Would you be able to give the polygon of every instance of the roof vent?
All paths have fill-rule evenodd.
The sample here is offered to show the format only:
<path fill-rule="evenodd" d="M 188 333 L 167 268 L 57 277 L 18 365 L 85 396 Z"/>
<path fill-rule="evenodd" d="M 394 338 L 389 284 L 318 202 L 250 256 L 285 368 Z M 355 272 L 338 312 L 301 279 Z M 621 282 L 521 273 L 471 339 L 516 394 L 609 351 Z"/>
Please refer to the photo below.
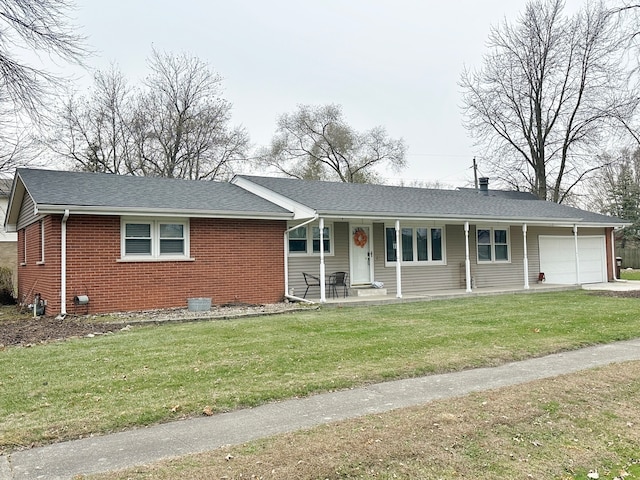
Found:
<path fill-rule="evenodd" d="M 484 193 L 484 195 L 488 195 L 488 190 L 489 178 L 487 177 L 483 177 L 479 178 L 479 187 L 480 191 Z"/>

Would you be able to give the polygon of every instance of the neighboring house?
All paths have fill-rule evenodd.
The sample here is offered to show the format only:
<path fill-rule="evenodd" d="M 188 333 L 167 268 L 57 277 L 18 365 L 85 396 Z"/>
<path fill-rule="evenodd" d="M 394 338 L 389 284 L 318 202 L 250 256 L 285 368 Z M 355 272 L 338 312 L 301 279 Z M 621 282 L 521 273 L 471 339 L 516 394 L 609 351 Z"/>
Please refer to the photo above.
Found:
<path fill-rule="evenodd" d="M 383 282 L 390 295 L 421 295 L 437 290 L 521 285 L 525 289 L 544 272 L 548 283 L 576 284 L 614 280 L 613 230 L 626 224 L 621 220 L 508 192 L 482 191 L 459 191 L 323 182 L 238 175 L 229 183 L 122 176 L 105 174 L 19 169 L 13 183 L 6 223 L 7 229 L 18 232 L 19 300 L 30 304 L 38 293 L 47 303 L 47 314 L 75 312 L 74 297 L 85 296 L 90 300 L 81 313 L 138 310 L 186 306 L 188 297 L 212 297 L 214 304 L 280 302 L 286 295 L 301 296 L 306 289 L 302 271 L 324 279 L 337 270 L 347 272 L 350 287 L 369 286 L 374 280 Z M 324 284 L 307 295 L 324 301 L 329 293 Z"/>
<path fill-rule="evenodd" d="M 13 280 L 16 287 L 17 285 L 17 233 L 7 232 L 4 226 L 8 204 L 12 183 L 12 179 L 0 179 L 0 267 L 8 267 L 13 273 Z"/>

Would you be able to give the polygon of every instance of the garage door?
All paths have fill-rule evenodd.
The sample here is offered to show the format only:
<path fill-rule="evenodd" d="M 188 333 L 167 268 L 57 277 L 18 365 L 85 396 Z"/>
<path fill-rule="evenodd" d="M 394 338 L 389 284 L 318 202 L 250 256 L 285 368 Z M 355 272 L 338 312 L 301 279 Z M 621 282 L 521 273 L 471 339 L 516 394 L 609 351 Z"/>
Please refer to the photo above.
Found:
<path fill-rule="evenodd" d="M 576 271 L 575 240 L 573 236 L 539 236 L 540 271 L 545 273 L 546 283 L 561 284 L 577 284 Z M 606 281 L 606 249 L 604 236 L 578 236 L 578 253 L 580 265 L 579 271 L 580 283 L 597 283 Z"/>

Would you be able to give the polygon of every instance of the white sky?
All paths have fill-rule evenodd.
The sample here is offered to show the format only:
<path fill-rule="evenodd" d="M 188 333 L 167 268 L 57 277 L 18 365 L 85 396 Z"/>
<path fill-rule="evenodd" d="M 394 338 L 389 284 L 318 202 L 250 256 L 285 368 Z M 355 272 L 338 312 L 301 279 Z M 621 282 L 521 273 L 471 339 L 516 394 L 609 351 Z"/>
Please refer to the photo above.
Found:
<path fill-rule="evenodd" d="M 232 123 L 245 125 L 255 146 L 268 144 L 275 131 L 276 118 L 281 114 L 294 111 L 298 104 L 341 104 L 346 121 L 360 131 L 382 124 L 393 138 L 403 137 L 408 145 L 408 167 L 399 174 L 387 173 L 387 178 L 439 182 L 455 187 L 469 183 L 473 178 L 471 160 L 477 153 L 462 124 L 460 89 L 458 83 L 463 67 L 480 68 L 490 26 L 516 19 L 526 2 L 522 0 L 316 0 L 312 2 L 296 0 L 155 0 L 151 2 L 139 0 L 77 0 L 76 20 L 96 55 L 87 62 L 92 68 L 106 68 L 114 62 L 132 83 L 139 81 L 148 73 L 146 62 L 153 46 L 161 51 L 194 54 L 224 78 L 224 97 L 233 104 Z M 79 79 L 79 85 L 90 85 L 90 75 Z"/>

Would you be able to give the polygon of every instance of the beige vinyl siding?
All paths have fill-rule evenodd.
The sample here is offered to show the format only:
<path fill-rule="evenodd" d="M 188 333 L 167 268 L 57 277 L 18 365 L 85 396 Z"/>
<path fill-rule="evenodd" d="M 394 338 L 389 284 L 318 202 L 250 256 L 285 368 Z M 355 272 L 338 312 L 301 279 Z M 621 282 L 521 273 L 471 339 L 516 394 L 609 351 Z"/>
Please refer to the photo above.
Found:
<path fill-rule="evenodd" d="M 345 222 L 333 222 L 334 235 L 332 248 L 334 255 L 325 255 L 325 273 L 328 277 L 332 272 L 339 271 L 349 272 L 349 224 Z M 306 287 L 303 277 L 302 272 L 309 273 L 316 276 L 320 276 L 320 256 L 316 254 L 317 255 L 289 256 L 288 260 L 289 264 L 289 289 L 294 288 L 294 295 L 302 297 L 305 291 Z M 313 298 L 317 299 L 320 297 L 319 288 L 310 288 L 307 298 Z M 327 289 L 327 297 L 329 293 Z"/>
<path fill-rule="evenodd" d="M 29 225 L 37 220 L 34 207 L 35 207 L 33 200 L 27 192 L 23 198 L 17 223 L 17 231 Z"/>
<path fill-rule="evenodd" d="M 464 229 L 462 225 L 445 225 L 446 265 L 401 265 L 402 285 L 402 295 L 419 295 L 429 291 L 460 288 L 461 277 L 460 262 L 464 263 L 465 256 L 464 235 Z M 375 280 L 383 282 L 389 294 L 397 294 L 396 271 L 395 265 L 385 266 L 385 251 L 384 224 L 378 223 L 373 227 L 374 233 L 375 263 L 374 270 Z"/>
<path fill-rule="evenodd" d="M 401 269 L 403 295 L 416 295 L 427 294 L 431 291 L 465 288 L 465 241 L 463 225 L 446 225 L 446 265 L 427 265 L 423 266 L 403 265 Z M 476 288 L 511 286 L 524 286 L 524 239 L 521 225 L 513 225 L 509 227 L 510 262 L 478 263 L 476 245 L 476 225 L 470 225 L 469 238 L 469 248 L 472 277 Z M 538 242 L 538 235 L 572 235 L 572 228 L 528 227 L 527 236 L 528 277 L 530 285 L 537 282 L 540 264 Z M 374 224 L 375 268 L 375 279 L 384 282 L 389 294 L 397 294 L 395 265 L 385 267 L 384 256 L 384 224 Z M 604 228 L 578 228 L 578 235 L 604 235 Z"/>
<path fill-rule="evenodd" d="M 475 270 L 472 276 L 475 281 L 475 287 L 481 288 L 486 287 L 507 286 L 520 285 L 524 286 L 524 244 L 522 226 L 513 226 L 509 227 L 509 240 L 510 262 L 477 262 L 477 255 L 476 240 L 477 242 L 476 228 L 475 224 L 470 230 L 470 255 L 471 263 L 475 265 Z M 529 257 L 530 253 L 529 231 L 527 235 L 528 246 L 527 251 Z M 532 275 L 530 274 L 529 282 L 533 281 Z M 505 228 L 502 225 L 495 228 Z"/>
<path fill-rule="evenodd" d="M 401 271 L 403 296 L 414 295 L 427 295 L 433 291 L 465 289 L 465 238 L 463 225 L 445 225 L 446 265 L 402 265 Z M 478 263 L 476 245 L 476 225 L 470 225 L 469 238 L 469 249 L 472 275 L 475 287 L 480 288 L 508 286 L 524 286 L 524 244 L 522 224 L 508 226 L 510 262 Z M 385 251 L 384 223 L 373 223 L 372 244 L 374 263 L 374 280 L 383 282 L 388 294 L 393 296 L 397 294 L 396 277 L 396 269 L 394 264 L 385 265 Z M 325 272 L 327 276 L 336 271 L 349 271 L 349 222 L 333 222 L 334 242 L 332 246 L 335 255 L 325 257 Z M 530 284 L 536 284 L 540 266 L 538 239 L 539 235 L 574 235 L 571 228 L 529 226 L 527 231 L 528 279 Z M 318 255 L 311 256 L 289 256 L 289 285 L 295 289 L 294 294 L 300 296 L 304 295 L 305 287 L 302 271 L 319 276 L 320 260 Z M 579 235 L 604 235 L 605 228 L 578 228 Z M 318 299 L 320 295 L 318 288 L 311 288 L 306 298 Z M 498 225 L 492 225 L 496 228 L 505 228 Z M 493 226 L 482 223 L 482 227 Z"/>

